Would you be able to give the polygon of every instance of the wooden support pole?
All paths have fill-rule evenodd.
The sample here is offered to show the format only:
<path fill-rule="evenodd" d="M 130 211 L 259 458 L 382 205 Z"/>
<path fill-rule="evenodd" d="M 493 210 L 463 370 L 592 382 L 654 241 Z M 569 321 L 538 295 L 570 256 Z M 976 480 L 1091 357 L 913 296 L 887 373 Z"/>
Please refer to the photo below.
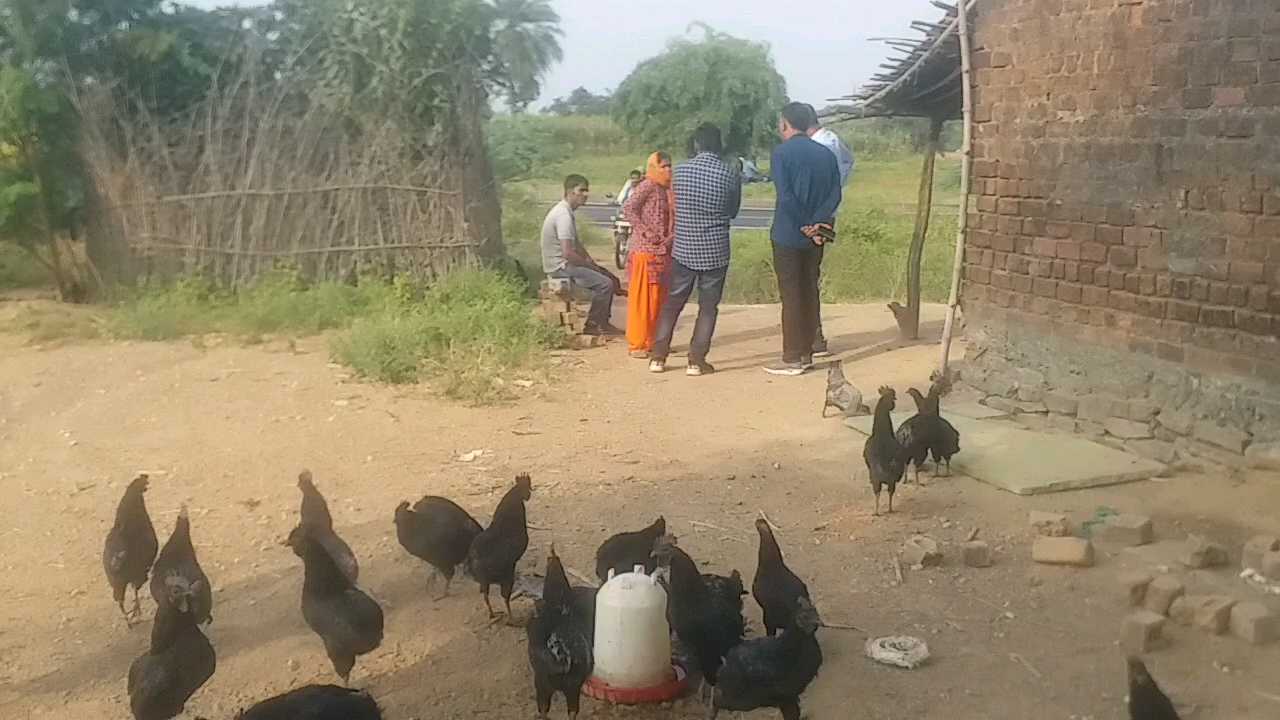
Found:
<path fill-rule="evenodd" d="M 896 302 L 889 305 L 898 323 L 901 337 L 907 340 L 919 339 L 919 319 L 921 300 L 921 269 L 924 247 L 929 227 L 931 212 L 936 159 L 940 146 L 944 120 L 940 115 L 931 118 L 931 125 L 925 149 L 916 210 L 915 224 L 909 251 L 907 269 L 907 304 L 905 308 Z"/>
<path fill-rule="evenodd" d="M 963 0 L 958 5 L 957 32 L 959 39 L 962 68 L 962 82 L 963 138 L 960 201 L 957 237 L 951 286 L 942 339 L 940 372 L 945 376 L 948 371 L 950 353 L 959 301 L 967 233 L 972 155 L 972 122 L 973 112 L 972 89 L 971 46 L 968 25 L 968 15 L 976 0 Z"/>

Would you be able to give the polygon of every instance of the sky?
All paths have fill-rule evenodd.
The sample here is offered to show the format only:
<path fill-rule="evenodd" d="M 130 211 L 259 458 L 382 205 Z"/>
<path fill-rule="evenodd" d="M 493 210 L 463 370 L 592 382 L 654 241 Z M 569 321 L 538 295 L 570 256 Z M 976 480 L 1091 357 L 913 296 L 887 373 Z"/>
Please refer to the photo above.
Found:
<path fill-rule="evenodd" d="M 638 63 L 661 52 L 669 40 L 685 34 L 694 22 L 703 22 L 721 32 L 770 44 L 777 68 L 787 80 L 789 97 L 822 107 L 827 100 L 852 93 L 871 76 L 889 54 L 887 45 L 868 41 L 874 37 L 921 37 L 909 27 L 911 20 L 937 20 L 942 14 L 926 0 L 807 0 L 791 3 L 780 0 L 551 0 L 562 19 L 564 61 L 552 69 L 545 82 L 541 104 L 581 86 L 596 92 L 614 89 Z M 253 0 L 187 0 L 197 6 L 261 4 Z"/>

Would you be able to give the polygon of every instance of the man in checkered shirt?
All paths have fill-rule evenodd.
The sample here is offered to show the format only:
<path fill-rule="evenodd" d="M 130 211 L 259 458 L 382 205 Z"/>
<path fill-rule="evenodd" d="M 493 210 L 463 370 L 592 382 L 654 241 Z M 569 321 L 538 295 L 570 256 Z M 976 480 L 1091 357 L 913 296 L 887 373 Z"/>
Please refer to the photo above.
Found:
<path fill-rule="evenodd" d="M 741 202 L 741 177 L 722 160 L 723 146 L 720 128 L 704 123 L 696 129 L 692 140 L 693 158 L 675 168 L 673 183 L 676 213 L 675 234 L 669 294 L 661 313 L 651 354 L 649 372 L 664 373 L 676 322 L 696 286 L 698 292 L 698 314 L 688 355 L 687 376 L 701 376 L 716 371 L 707 361 L 730 260 L 730 223 L 739 213 Z"/>

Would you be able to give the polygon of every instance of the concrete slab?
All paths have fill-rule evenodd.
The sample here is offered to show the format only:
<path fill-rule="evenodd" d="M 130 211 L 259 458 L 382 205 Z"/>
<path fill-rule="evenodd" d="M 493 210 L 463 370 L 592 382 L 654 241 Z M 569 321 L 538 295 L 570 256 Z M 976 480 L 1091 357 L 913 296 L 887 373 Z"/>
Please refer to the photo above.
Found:
<path fill-rule="evenodd" d="M 962 451 L 952 461 L 953 470 L 1017 495 L 1033 495 L 1150 479 L 1166 469 L 1160 463 L 1106 447 L 1078 437 L 1025 430 L 1014 424 L 992 419 L 978 421 L 945 408 L 944 414 L 960 433 Z M 870 415 L 846 419 L 847 426 L 865 435 L 870 434 L 873 419 Z M 914 413 L 894 413 L 895 427 Z"/>

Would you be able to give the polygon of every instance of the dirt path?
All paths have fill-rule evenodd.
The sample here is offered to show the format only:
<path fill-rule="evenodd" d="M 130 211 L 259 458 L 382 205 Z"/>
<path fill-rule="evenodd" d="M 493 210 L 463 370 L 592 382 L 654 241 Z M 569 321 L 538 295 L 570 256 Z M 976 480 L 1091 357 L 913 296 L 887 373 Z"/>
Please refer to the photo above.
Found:
<path fill-rule="evenodd" d="M 0 562 L 8 590 L 0 599 L 0 715 L 36 718 L 120 718 L 128 715 L 124 684 L 129 662 L 147 646 L 147 625 L 126 631 L 101 572 L 101 544 L 123 485 L 139 470 L 153 475 L 148 503 L 159 534 L 166 537 L 181 502 L 191 506 L 195 543 L 216 590 L 211 638 L 219 654 L 219 671 L 189 706 L 188 717 L 230 718 L 238 706 L 303 683 L 336 681 L 318 642 L 298 613 L 301 564 L 280 542 L 296 520 L 296 472 L 309 467 L 329 499 L 337 525 L 361 558 L 361 583 L 388 611 L 384 647 L 357 663 L 352 683 L 371 689 L 391 718 L 514 718 L 534 715 L 523 631 L 487 624 L 473 584 L 462 578 L 450 599 L 435 604 L 425 597 L 426 570 L 397 546 L 391 519 L 396 502 L 428 493 L 450 495 L 485 521 L 517 471 L 534 475 L 533 542 L 521 568 L 539 567 L 551 540 L 570 565 L 589 572 L 595 546 L 611 532 L 641 527 L 661 512 L 690 553 L 718 571 L 755 572 L 753 520 L 761 508 L 777 523 L 791 566 L 806 579 L 825 618 L 888 634 L 905 633 L 927 638 L 935 659 L 915 672 L 876 667 L 864 658 L 858 632 L 822 631 L 826 666 L 803 700 L 809 718 L 1124 718 L 1124 662 L 1115 642 L 1124 609 L 1113 579 L 1126 561 L 1106 554 L 1093 571 L 1073 571 L 1031 565 L 1025 513 L 1033 509 L 1088 512 L 1101 505 L 1150 513 L 1165 537 L 1201 529 L 1235 546 L 1253 532 L 1278 529 L 1280 486 L 1274 478 L 1183 475 L 1161 482 L 1030 499 L 1013 497 L 962 477 L 904 488 L 892 517 L 873 518 L 857 434 L 819 416 L 824 378 L 771 379 L 756 368 L 778 352 L 777 308 L 726 307 L 712 358 L 723 372 L 697 380 L 676 372 L 653 377 L 619 345 L 556 357 L 561 382 L 529 389 L 525 399 L 506 408 L 472 409 L 439 402 L 425 389 L 362 385 L 328 362 L 324 338 L 249 349 L 226 344 L 88 344 L 41 350 L 0 335 L 0 490 L 6 512 L 0 527 Z M 1174 626 L 1172 647 L 1153 656 L 1152 669 L 1179 702 L 1197 706 L 1193 720 L 1277 717 L 1280 705 L 1260 693 L 1280 694 L 1280 647 L 1257 649 Z M 876 355 L 846 366 L 850 379 L 869 394 L 879 384 L 923 384 L 937 357 L 930 345 Z M 857 349 L 894 336 L 883 306 L 829 307 L 825 320 L 835 348 Z M 948 545 L 943 568 L 914 572 L 898 587 L 888 561 L 906 537 L 921 531 Z M 979 571 L 958 566 L 956 546 L 974 526 L 997 548 L 997 566 Z M 696 703 L 626 712 L 588 701 L 583 717 L 701 717 Z M 926 308 L 929 332 L 937 332 L 940 308 Z M 758 630 L 758 608 L 748 599 L 748 616 Z M 471 463 L 457 459 L 472 450 L 486 451 Z"/>

